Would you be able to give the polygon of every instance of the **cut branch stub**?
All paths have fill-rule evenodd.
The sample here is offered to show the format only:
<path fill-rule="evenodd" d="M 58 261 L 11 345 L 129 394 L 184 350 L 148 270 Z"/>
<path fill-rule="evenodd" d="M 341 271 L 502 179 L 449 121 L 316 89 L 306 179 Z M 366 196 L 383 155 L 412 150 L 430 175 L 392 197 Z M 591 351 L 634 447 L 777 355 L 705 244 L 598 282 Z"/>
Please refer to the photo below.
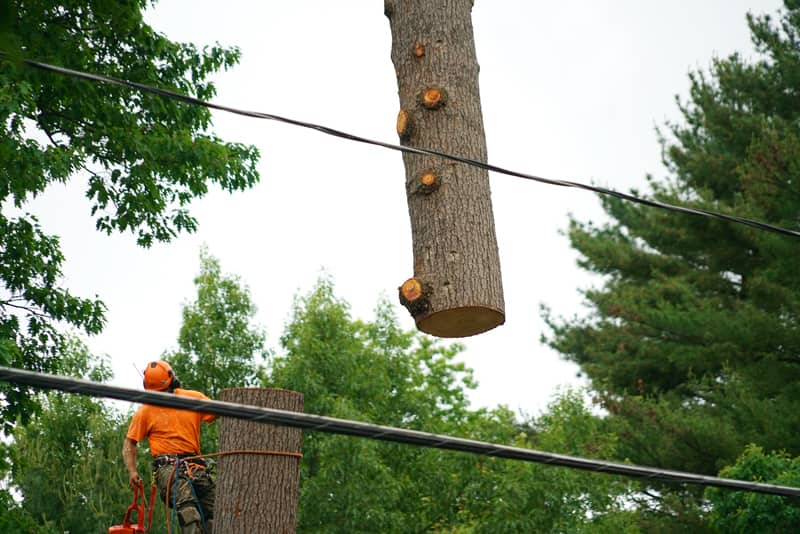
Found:
<path fill-rule="evenodd" d="M 429 310 L 429 296 L 430 288 L 425 285 L 422 281 L 416 278 L 410 278 L 403 283 L 399 288 L 399 298 L 401 303 L 409 312 L 414 317 L 423 314 Z"/>
<path fill-rule="evenodd" d="M 411 278 L 404 282 L 400 288 L 401 294 L 403 298 L 412 303 L 422 297 L 422 286 L 420 281 L 414 278 Z"/>
<path fill-rule="evenodd" d="M 441 182 L 433 171 L 425 171 L 420 177 L 419 183 L 417 188 L 417 192 L 424 194 L 429 194 L 439 189 Z"/>
<path fill-rule="evenodd" d="M 446 103 L 447 97 L 447 93 L 443 88 L 432 86 L 423 90 L 418 96 L 418 101 L 424 108 L 432 110 L 438 109 Z"/>
<path fill-rule="evenodd" d="M 398 114 L 396 127 L 397 133 L 401 140 L 407 140 L 411 136 L 412 128 L 412 122 L 411 118 L 409 114 L 405 109 L 401 109 Z"/>

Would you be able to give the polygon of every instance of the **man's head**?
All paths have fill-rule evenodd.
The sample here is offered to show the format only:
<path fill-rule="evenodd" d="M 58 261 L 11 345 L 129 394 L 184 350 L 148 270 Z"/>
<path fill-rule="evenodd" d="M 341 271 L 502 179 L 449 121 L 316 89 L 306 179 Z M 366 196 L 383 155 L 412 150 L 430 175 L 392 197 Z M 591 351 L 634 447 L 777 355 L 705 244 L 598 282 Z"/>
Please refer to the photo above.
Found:
<path fill-rule="evenodd" d="M 143 376 L 143 385 L 146 390 L 163 391 L 171 391 L 180 386 L 177 377 L 169 364 L 162 360 L 147 363 Z"/>

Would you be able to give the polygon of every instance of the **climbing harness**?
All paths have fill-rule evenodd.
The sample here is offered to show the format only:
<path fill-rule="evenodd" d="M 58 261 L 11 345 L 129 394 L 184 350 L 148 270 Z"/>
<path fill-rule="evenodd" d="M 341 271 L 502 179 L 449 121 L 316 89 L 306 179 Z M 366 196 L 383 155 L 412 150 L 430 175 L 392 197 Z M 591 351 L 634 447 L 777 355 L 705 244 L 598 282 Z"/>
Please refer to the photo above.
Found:
<path fill-rule="evenodd" d="M 204 510 L 196 491 L 194 482 L 196 479 L 195 470 L 207 470 L 206 462 L 195 456 L 190 456 L 178 455 L 171 457 L 171 463 L 173 471 L 172 475 L 167 482 L 164 494 L 164 501 L 166 513 L 167 529 L 167 533 L 171 534 L 174 521 L 177 514 L 177 504 L 178 490 L 171 492 L 172 487 L 178 488 L 181 476 L 183 476 L 189 488 L 193 498 L 195 506 L 200 515 L 201 526 L 204 532 L 207 530 L 206 520 Z M 165 461 L 158 462 L 154 461 L 154 467 L 159 466 L 171 465 Z M 168 513 L 171 508 L 172 514 Z"/>

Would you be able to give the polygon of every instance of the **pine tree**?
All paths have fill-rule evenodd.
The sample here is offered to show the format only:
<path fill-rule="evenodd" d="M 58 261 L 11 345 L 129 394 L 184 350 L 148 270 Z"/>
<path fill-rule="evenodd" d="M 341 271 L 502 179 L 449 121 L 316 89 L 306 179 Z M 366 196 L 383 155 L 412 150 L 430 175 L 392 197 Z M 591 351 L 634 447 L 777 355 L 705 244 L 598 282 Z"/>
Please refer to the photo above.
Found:
<path fill-rule="evenodd" d="M 592 312 L 585 318 L 558 319 L 544 312 L 553 331 L 548 343 L 583 368 L 621 437 L 621 451 L 634 462 L 710 474 L 735 461 L 748 443 L 800 455 L 800 436 L 794 431 L 800 422 L 797 406 L 800 399 L 800 277 L 800 240 L 716 220 L 632 205 L 613 198 L 602 201 L 611 221 L 601 225 L 571 220 L 569 236 L 584 269 L 605 276 L 602 285 L 584 292 Z M 689 101 L 679 102 L 683 122 L 668 125 L 661 137 L 665 165 L 672 176 L 666 183 L 648 179 L 652 199 L 740 215 L 795 230 L 800 229 L 800 89 L 800 2 L 787 0 L 778 21 L 767 15 L 747 17 L 758 59 L 749 61 L 737 54 L 713 61 L 710 71 L 691 74 Z"/>

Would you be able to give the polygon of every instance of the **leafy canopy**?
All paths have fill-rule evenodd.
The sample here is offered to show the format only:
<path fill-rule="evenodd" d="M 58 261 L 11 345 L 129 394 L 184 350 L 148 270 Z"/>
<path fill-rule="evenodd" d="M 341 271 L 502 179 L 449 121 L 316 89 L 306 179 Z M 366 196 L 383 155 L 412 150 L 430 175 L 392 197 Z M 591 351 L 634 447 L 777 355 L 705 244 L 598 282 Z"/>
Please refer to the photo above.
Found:
<path fill-rule="evenodd" d="M 257 310 L 248 289 L 237 276 L 225 274 L 221 271 L 220 261 L 203 248 L 200 253 L 200 272 L 194 280 L 197 291 L 196 299 L 184 305 L 182 312 L 183 319 L 178 338 L 178 350 L 164 353 L 163 358 L 170 362 L 185 388 L 199 390 L 216 399 L 221 389 L 233 387 L 243 387 L 255 385 L 262 370 L 261 364 L 266 356 L 264 330 L 253 322 Z"/>
<path fill-rule="evenodd" d="M 632 512 L 624 510 L 634 487 L 613 477 L 541 465 L 312 432 L 304 433 L 298 532 L 443 532 L 457 533 L 576 532 L 637 532 Z M 579 394 L 568 392 L 556 399 L 541 417 L 521 422 L 506 408 L 471 410 L 466 395 L 474 385 L 471 371 L 458 361 L 460 345 L 444 346 L 421 333 L 401 331 L 389 303 L 381 300 L 371 321 L 353 320 L 346 302 L 335 296 L 332 283 L 323 279 L 307 296 L 298 299 L 281 341 L 283 352 L 273 360 L 271 373 L 260 375 L 270 387 L 287 387 L 305 393 L 306 411 L 569 454 L 605 458 L 614 456 L 618 440 L 606 431 L 604 422 L 590 413 Z M 131 413 L 124 416 L 93 399 L 60 393 L 43 394 L 42 412 L 16 427 L 3 469 L 9 484 L 22 497 L 19 504 L 0 511 L 0 525 L 19 526 L 27 532 L 98 532 L 117 522 L 131 499 L 119 448 Z M 93 357 L 80 343 L 69 342 L 64 373 L 97 381 L 110 378 L 104 360 Z M 198 287 L 219 289 L 234 278 L 218 274 L 218 261 L 203 251 L 201 271 Z M 224 360 L 216 360 L 217 367 L 196 364 L 191 375 L 198 385 L 209 384 L 224 372 Z M 211 307 L 202 310 L 227 325 L 242 311 L 230 306 Z M 153 533 L 164 532 L 164 508 L 157 504 Z M 143 449 L 139 455 L 140 473 L 147 473 L 149 457 Z M 241 359 L 256 367 L 259 355 L 256 350 Z M 230 336 L 248 338 L 247 329 L 231 329 Z M 0 490 L 0 500 L 13 503 L 13 494 Z M 204 443 L 203 452 L 215 452 L 215 445 Z M 271 490 L 254 486 L 252 491 Z"/>
<path fill-rule="evenodd" d="M 170 363 L 184 388 L 201 391 L 213 399 L 217 399 L 222 389 L 257 385 L 264 372 L 264 363 L 266 356 L 264 330 L 253 322 L 256 311 L 248 289 L 237 276 L 222 273 L 220 262 L 204 247 L 200 253 L 200 272 L 194 280 L 197 291 L 196 300 L 183 305 L 183 320 L 178 337 L 178 350 L 164 352 L 162 358 Z M 217 451 L 219 425 L 214 423 L 210 425 L 203 425 L 201 436 L 201 450 L 205 452 Z"/>
<path fill-rule="evenodd" d="M 239 59 L 239 50 L 213 46 L 199 49 L 192 44 L 172 42 L 145 23 L 141 14 L 150 1 L 73 0 L 55 3 L 42 0 L 8 0 L 1 5 L 0 46 L 6 54 L 0 58 L 0 122 L 4 126 L 0 142 L 0 364 L 53 372 L 63 342 L 56 325 L 66 323 L 93 335 L 103 328 L 105 307 L 100 299 L 73 295 L 61 283 L 62 255 L 57 237 L 46 233 L 26 208 L 29 201 L 44 192 L 52 183 L 82 182 L 98 230 L 105 232 L 131 232 L 142 246 L 171 239 L 182 231 L 194 231 L 197 223 L 188 211 L 189 202 L 206 194 L 212 184 L 228 192 L 247 189 L 258 180 L 256 148 L 223 141 L 210 132 L 211 116 L 208 110 L 113 86 L 82 81 L 33 69 L 13 59 L 20 56 L 73 69 L 132 80 L 208 99 L 216 92 L 208 76 L 234 65 Z M 2 385 L 4 400 L 0 412 L 6 422 L 30 410 L 24 390 Z"/>
<path fill-rule="evenodd" d="M 557 532 L 620 532 L 631 524 L 619 501 L 629 490 L 627 484 L 611 478 L 532 464 L 312 432 L 304 433 L 298 525 L 299 532 Z M 268 385 L 304 392 L 306 412 L 525 447 L 536 445 L 547 450 L 598 457 L 611 456 L 617 447 L 614 437 L 605 432 L 601 421 L 589 413 L 578 395 L 565 395 L 540 419 L 522 426 L 507 408 L 471 410 L 467 392 L 475 386 L 471 370 L 458 360 L 462 345 L 445 345 L 425 335 L 401 330 L 390 304 L 381 300 L 371 321 L 352 320 L 347 303 L 336 296 L 331 281 L 323 278 L 309 294 L 297 301 L 282 339 L 283 353 L 276 357 Z"/>
<path fill-rule="evenodd" d="M 10 509 L 0 515 L 0 525 L 9 516 L 19 521 L 26 520 L 32 524 L 26 532 L 103 532 L 111 525 L 121 523 L 122 514 L 131 501 L 131 492 L 121 460 L 121 442 L 127 427 L 126 419 L 115 409 L 94 398 L 60 392 L 38 393 L 42 408 L 24 425 L 16 425 L 5 453 L 10 463 L 7 482 L 21 497 L 18 510 Z M 91 355 L 85 345 L 73 338 L 66 341 L 61 373 L 70 376 L 104 382 L 112 377 L 106 361 Z M 2 491 L 0 497 L 13 498 L 11 493 Z M 147 473 L 148 467 L 140 464 L 140 472 Z"/>
<path fill-rule="evenodd" d="M 741 534 L 759 532 L 767 534 L 778 534 L 795 530 L 800 521 L 800 509 L 784 497 L 752 493 L 727 491 L 719 488 L 708 488 L 705 495 L 713 505 L 710 521 L 720 532 Z M 751 445 L 746 448 L 735 464 L 722 470 L 719 475 L 725 477 L 787 486 L 800 487 L 800 457 L 792 459 L 786 454 L 781 452 L 765 453 L 761 447 Z"/>

